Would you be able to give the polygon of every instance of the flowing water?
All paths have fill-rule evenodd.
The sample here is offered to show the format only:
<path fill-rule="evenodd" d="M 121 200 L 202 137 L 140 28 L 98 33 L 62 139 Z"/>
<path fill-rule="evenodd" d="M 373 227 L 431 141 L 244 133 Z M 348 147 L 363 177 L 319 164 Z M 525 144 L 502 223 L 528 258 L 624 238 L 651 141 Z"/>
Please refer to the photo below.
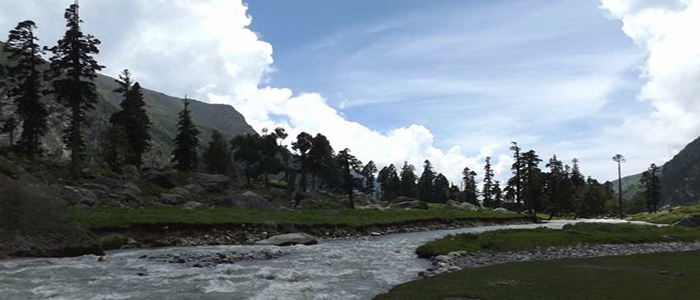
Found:
<path fill-rule="evenodd" d="M 388 235 L 363 239 L 324 241 L 312 246 L 275 247 L 267 246 L 217 246 L 164 248 L 152 250 L 125 250 L 111 251 L 106 261 L 100 262 L 92 255 L 75 258 L 45 259 L 23 259 L 0 261 L 0 300 L 19 299 L 199 299 L 370 299 L 398 284 L 417 279 L 417 272 L 430 266 L 429 261 L 416 258 L 414 250 L 424 242 L 453 233 L 473 233 L 508 228 L 520 229 L 541 227 L 560 228 L 571 221 L 554 221 L 541 224 L 498 226 L 487 226 L 449 230 Z M 224 264 L 209 268 L 191 268 L 181 264 L 171 264 L 138 258 L 145 255 L 192 253 L 202 254 L 232 251 L 242 252 L 275 248 L 290 253 L 283 257 L 266 261 L 245 261 L 234 264 Z"/>

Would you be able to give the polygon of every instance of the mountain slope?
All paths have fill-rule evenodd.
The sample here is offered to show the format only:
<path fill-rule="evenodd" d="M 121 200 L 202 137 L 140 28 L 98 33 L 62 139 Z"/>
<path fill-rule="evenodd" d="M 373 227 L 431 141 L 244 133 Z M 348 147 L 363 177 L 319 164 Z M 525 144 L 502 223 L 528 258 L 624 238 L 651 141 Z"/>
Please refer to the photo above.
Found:
<path fill-rule="evenodd" d="M 663 176 L 661 181 L 662 203 L 685 204 L 696 202 L 700 200 L 700 137 L 689 144 L 672 159 L 663 166 Z"/>
<path fill-rule="evenodd" d="M 152 122 L 153 149 L 146 156 L 146 164 L 152 166 L 162 165 L 168 163 L 174 145 L 172 141 L 177 131 L 178 113 L 183 109 L 183 99 L 166 95 L 156 91 L 144 89 L 144 99 L 146 103 L 146 110 Z M 192 118 L 200 131 L 200 140 L 204 143 L 208 141 L 213 130 L 219 130 L 228 138 L 241 134 L 255 133 L 254 129 L 247 123 L 244 117 L 230 105 L 216 104 L 210 104 L 193 100 L 190 106 Z M 89 113 L 92 124 L 86 131 L 86 139 L 90 156 L 95 153 L 100 142 L 101 133 L 107 126 L 110 115 L 118 110 L 121 96 L 113 91 L 117 86 L 115 79 L 104 75 L 99 75 L 95 82 L 99 96 L 98 103 L 95 110 Z M 65 117 L 68 112 L 48 98 L 44 100 L 49 104 L 50 118 L 50 131 L 42 140 L 50 155 L 58 157 L 66 156 L 61 138 L 62 132 L 66 125 Z M 12 114 L 15 108 L 10 99 L 0 99 L 0 117 Z M 3 44 L 0 42 L 0 64 L 7 64 L 7 54 L 2 52 Z M 0 135 L 0 145 L 5 145 L 7 137 Z"/>

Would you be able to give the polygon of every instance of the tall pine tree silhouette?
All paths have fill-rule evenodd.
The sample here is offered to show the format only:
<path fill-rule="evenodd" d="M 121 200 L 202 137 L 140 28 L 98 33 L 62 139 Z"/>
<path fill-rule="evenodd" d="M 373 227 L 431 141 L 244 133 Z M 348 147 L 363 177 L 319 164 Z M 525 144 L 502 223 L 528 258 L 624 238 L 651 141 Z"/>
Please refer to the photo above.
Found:
<path fill-rule="evenodd" d="M 9 90 L 9 95 L 14 98 L 14 102 L 17 106 L 17 112 L 22 123 L 22 132 L 19 143 L 28 159 L 40 153 L 40 137 L 48 130 L 47 122 L 48 112 L 46 107 L 41 101 L 41 72 L 39 68 L 43 62 L 40 56 L 45 52 L 37 43 L 38 39 L 34 33 L 36 26 L 33 21 L 25 21 L 18 24 L 16 28 L 10 31 L 4 50 L 10 54 L 9 58 L 10 64 L 7 71 L 13 87 Z"/>
<path fill-rule="evenodd" d="M 175 169 L 181 172 L 191 172 L 196 170 L 198 161 L 197 149 L 199 145 L 199 141 L 198 137 L 199 131 L 196 127 L 191 118 L 189 108 L 190 103 L 186 96 L 184 102 L 184 109 L 179 114 L 178 133 L 174 141 L 176 145 L 172 153 L 173 157 L 172 162 L 176 163 Z"/>
<path fill-rule="evenodd" d="M 129 155 L 126 160 L 129 164 L 134 165 L 139 168 L 143 165 L 143 156 L 146 151 L 150 150 L 151 146 L 151 137 L 149 131 L 151 124 L 150 120 L 144 108 L 145 104 L 142 88 L 138 82 L 132 84 L 131 74 L 128 70 L 124 70 L 117 81 L 119 87 L 113 91 L 122 94 L 121 110 L 113 114 L 110 119 L 111 123 L 122 128 L 130 148 Z"/>
<path fill-rule="evenodd" d="M 78 5 L 71 5 L 65 12 L 64 16 L 67 22 L 67 30 L 63 38 L 59 40 L 57 45 L 49 49 L 54 54 L 50 59 L 50 68 L 46 76 L 51 82 L 51 88 L 50 93 L 54 95 L 57 101 L 69 109 L 69 126 L 66 130 L 64 140 L 71 151 L 71 165 L 70 170 L 73 178 L 78 179 L 85 144 L 81 129 L 86 123 L 86 112 L 95 108 L 98 96 L 93 80 L 97 77 L 96 72 L 102 69 L 93 56 L 99 53 L 98 46 L 101 42 L 93 36 L 83 34 L 80 26 L 82 22 L 80 18 Z"/>

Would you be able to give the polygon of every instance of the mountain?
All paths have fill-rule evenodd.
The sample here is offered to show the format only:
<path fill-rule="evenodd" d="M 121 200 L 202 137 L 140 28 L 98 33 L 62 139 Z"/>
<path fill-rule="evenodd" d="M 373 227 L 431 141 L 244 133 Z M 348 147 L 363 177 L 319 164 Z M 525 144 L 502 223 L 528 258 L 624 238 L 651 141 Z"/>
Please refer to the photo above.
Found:
<path fill-rule="evenodd" d="M 661 182 L 662 203 L 685 204 L 692 203 L 700 201 L 700 137 L 689 144 L 672 159 L 663 166 Z"/>
<path fill-rule="evenodd" d="M 146 165 L 156 166 L 168 163 L 174 145 L 173 140 L 177 130 L 178 114 L 183 109 L 183 99 L 171 96 L 152 90 L 144 89 L 145 108 L 152 122 L 151 132 L 153 139 L 153 148 L 146 156 Z M 204 103 L 200 101 L 192 100 L 190 105 L 192 118 L 200 131 L 200 140 L 202 145 L 209 141 L 211 133 L 216 129 L 223 133 L 228 138 L 242 134 L 255 134 L 255 130 L 247 123 L 243 115 L 229 105 Z M 107 126 L 110 115 L 118 110 L 121 96 L 113 91 L 117 86 L 114 78 L 99 74 L 95 81 L 99 97 L 95 110 L 88 115 L 92 122 L 86 133 L 86 140 L 88 147 L 88 151 L 97 151 L 97 147 L 101 133 Z M 65 119 L 67 111 L 48 98 L 44 100 L 49 104 L 50 116 L 50 131 L 42 140 L 50 155 L 58 157 L 67 157 L 61 137 L 63 129 L 68 125 Z M 0 99 L 0 117 L 12 114 L 15 108 L 10 99 Z M 0 43 L 0 64 L 7 65 L 7 54 L 2 51 L 3 43 Z M 7 137 L 0 135 L 0 145 L 5 145 Z"/>

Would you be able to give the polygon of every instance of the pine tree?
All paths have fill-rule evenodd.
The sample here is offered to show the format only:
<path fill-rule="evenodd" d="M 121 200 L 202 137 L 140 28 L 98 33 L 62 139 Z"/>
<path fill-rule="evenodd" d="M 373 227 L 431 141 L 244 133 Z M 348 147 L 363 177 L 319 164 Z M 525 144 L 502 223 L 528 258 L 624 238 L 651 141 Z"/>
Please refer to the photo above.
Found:
<path fill-rule="evenodd" d="M 11 30 L 4 48 L 6 52 L 10 53 L 9 58 L 10 65 L 7 72 L 13 85 L 9 92 L 17 107 L 17 112 L 22 124 L 22 132 L 19 142 L 26 156 L 30 158 L 41 152 L 40 137 L 44 135 L 48 128 L 47 122 L 48 112 L 46 107 L 41 101 L 42 87 L 41 72 L 38 68 L 44 63 L 40 56 L 46 52 L 37 44 L 38 39 L 33 32 L 37 25 L 32 21 L 25 21 L 18 24 L 15 29 Z"/>
<path fill-rule="evenodd" d="M 375 190 L 374 186 L 376 178 L 375 175 L 378 171 L 376 166 L 374 162 L 370 160 L 365 166 L 362 170 L 361 174 L 365 177 L 365 181 L 364 188 L 365 192 L 371 195 L 374 195 L 374 190 Z"/>
<path fill-rule="evenodd" d="M 362 162 L 360 161 L 354 156 L 350 154 L 350 150 L 346 148 L 338 153 L 338 159 L 341 163 L 342 168 L 343 172 L 343 181 L 344 189 L 348 196 L 349 200 L 350 208 L 355 209 L 354 198 L 354 188 L 358 186 L 352 172 L 357 172 L 359 173 L 362 168 Z"/>
<path fill-rule="evenodd" d="M 123 128 L 115 125 L 111 125 L 105 129 L 102 135 L 103 140 L 100 144 L 100 152 L 103 160 L 114 172 L 121 172 L 122 168 L 126 163 L 128 157 L 130 156 L 127 138 Z"/>
<path fill-rule="evenodd" d="M 307 192 L 307 177 L 306 177 L 310 164 L 308 160 L 308 152 L 312 149 L 313 145 L 313 139 L 311 135 L 305 132 L 301 132 L 297 137 L 297 140 L 292 143 L 292 149 L 296 150 L 299 154 L 299 158 L 301 166 L 301 176 L 302 174 L 301 187 L 303 192 Z"/>
<path fill-rule="evenodd" d="M 98 46 L 101 42 L 91 35 L 84 35 L 80 26 L 82 22 L 79 16 L 78 5 L 71 5 L 65 12 L 64 16 L 67 22 L 67 30 L 63 38 L 58 41 L 58 45 L 48 49 L 54 54 L 50 59 L 50 68 L 46 76 L 51 82 L 51 89 L 49 93 L 54 95 L 57 101 L 69 109 L 70 124 L 65 133 L 64 140 L 71 151 L 71 173 L 74 180 L 79 177 L 85 143 L 81 131 L 82 127 L 86 125 L 86 114 L 88 110 L 94 109 L 97 102 L 97 93 L 93 80 L 97 77 L 96 72 L 103 69 L 103 66 L 99 65 L 93 56 L 99 54 Z"/>
<path fill-rule="evenodd" d="M 580 187 L 586 184 L 586 180 L 583 174 L 581 173 L 579 164 L 579 160 L 577 158 L 573 158 L 575 159 L 572 159 L 572 166 L 571 171 L 570 178 L 572 182 L 576 187 Z"/>
<path fill-rule="evenodd" d="M 209 172 L 220 174 L 226 174 L 229 168 L 230 154 L 227 143 L 223 135 L 217 130 L 213 130 L 210 141 L 207 148 L 203 154 L 202 157 Z"/>
<path fill-rule="evenodd" d="M 151 124 L 150 120 L 144 108 L 145 104 L 142 88 L 138 82 L 133 84 L 129 70 L 124 70 L 117 81 L 119 87 L 113 91 L 122 94 L 121 110 L 113 114 L 110 118 L 110 122 L 115 125 L 120 126 L 126 134 L 127 142 L 130 148 L 130 155 L 127 159 L 127 163 L 131 164 L 139 168 L 143 165 L 143 156 L 151 147 L 151 137 L 149 131 Z"/>
<path fill-rule="evenodd" d="M 464 200 L 469 203 L 476 205 L 478 205 L 478 189 L 477 185 L 476 180 L 477 173 L 471 170 L 466 166 L 462 172 L 462 177 L 464 188 Z"/>
<path fill-rule="evenodd" d="M 492 207 L 495 208 L 501 207 L 503 203 L 503 192 L 501 188 L 501 185 L 499 181 L 495 181 L 492 190 L 493 199 L 492 203 Z"/>
<path fill-rule="evenodd" d="M 316 181 L 317 177 L 323 177 L 324 181 L 329 181 L 332 172 L 332 164 L 334 153 L 334 151 L 327 137 L 319 133 L 311 141 L 311 148 L 308 152 L 307 162 L 308 160 L 308 170 L 310 170 L 312 174 L 312 188 L 316 189 Z"/>
<path fill-rule="evenodd" d="M 493 207 L 493 200 L 494 174 L 491 163 L 491 158 L 486 156 L 485 163 L 484 172 L 484 176 L 482 190 L 483 202 L 483 206 L 491 208 Z"/>
<path fill-rule="evenodd" d="M 535 151 L 531 150 L 522 154 L 523 172 L 522 174 L 524 182 L 523 189 L 523 199 L 528 208 L 528 210 L 531 214 L 535 214 L 542 209 L 542 202 L 544 182 L 543 176 L 541 171 L 539 168 L 539 164 L 541 160 Z"/>
<path fill-rule="evenodd" d="M 181 172 L 191 172 L 197 170 L 198 160 L 197 148 L 199 147 L 199 131 L 191 119 L 189 107 L 190 104 L 189 100 L 185 96 L 183 110 L 179 113 L 178 134 L 174 140 L 175 144 L 175 148 L 172 153 L 173 157 L 172 162 L 176 163 L 175 168 Z"/>
<path fill-rule="evenodd" d="M 423 172 L 419 180 L 419 199 L 423 201 L 431 201 L 433 198 L 433 182 L 436 176 L 431 163 L 429 160 L 425 160 Z"/>
<path fill-rule="evenodd" d="M 448 179 L 444 175 L 440 173 L 435 178 L 433 184 L 433 191 L 432 193 L 433 197 L 432 202 L 443 203 L 447 202 L 449 195 L 450 183 Z"/>
<path fill-rule="evenodd" d="M 514 162 L 511 168 L 514 176 L 510 181 L 509 179 L 508 185 L 513 187 L 514 191 L 514 196 L 516 203 L 520 204 L 522 201 L 522 190 L 523 180 L 522 176 L 523 170 L 523 163 L 521 157 L 521 149 L 516 142 L 511 142 L 511 146 L 510 148 L 513 152 L 513 156 Z"/>
<path fill-rule="evenodd" d="M 392 164 L 389 166 L 384 168 L 379 172 L 377 181 L 380 183 L 381 191 L 381 200 L 390 202 L 399 196 L 401 181 L 397 173 L 396 167 Z"/>
<path fill-rule="evenodd" d="M 407 162 L 404 162 L 404 166 L 403 166 L 399 176 L 400 178 L 400 185 L 399 196 L 402 196 L 412 198 L 418 198 L 418 187 L 416 182 L 418 179 L 415 173 L 415 167 Z"/>
<path fill-rule="evenodd" d="M 643 172 L 640 182 L 645 189 L 647 207 L 648 213 L 656 213 L 658 210 L 658 206 L 660 202 L 660 182 L 659 175 L 660 171 L 659 167 L 655 164 L 651 164 L 647 171 Z"/>

